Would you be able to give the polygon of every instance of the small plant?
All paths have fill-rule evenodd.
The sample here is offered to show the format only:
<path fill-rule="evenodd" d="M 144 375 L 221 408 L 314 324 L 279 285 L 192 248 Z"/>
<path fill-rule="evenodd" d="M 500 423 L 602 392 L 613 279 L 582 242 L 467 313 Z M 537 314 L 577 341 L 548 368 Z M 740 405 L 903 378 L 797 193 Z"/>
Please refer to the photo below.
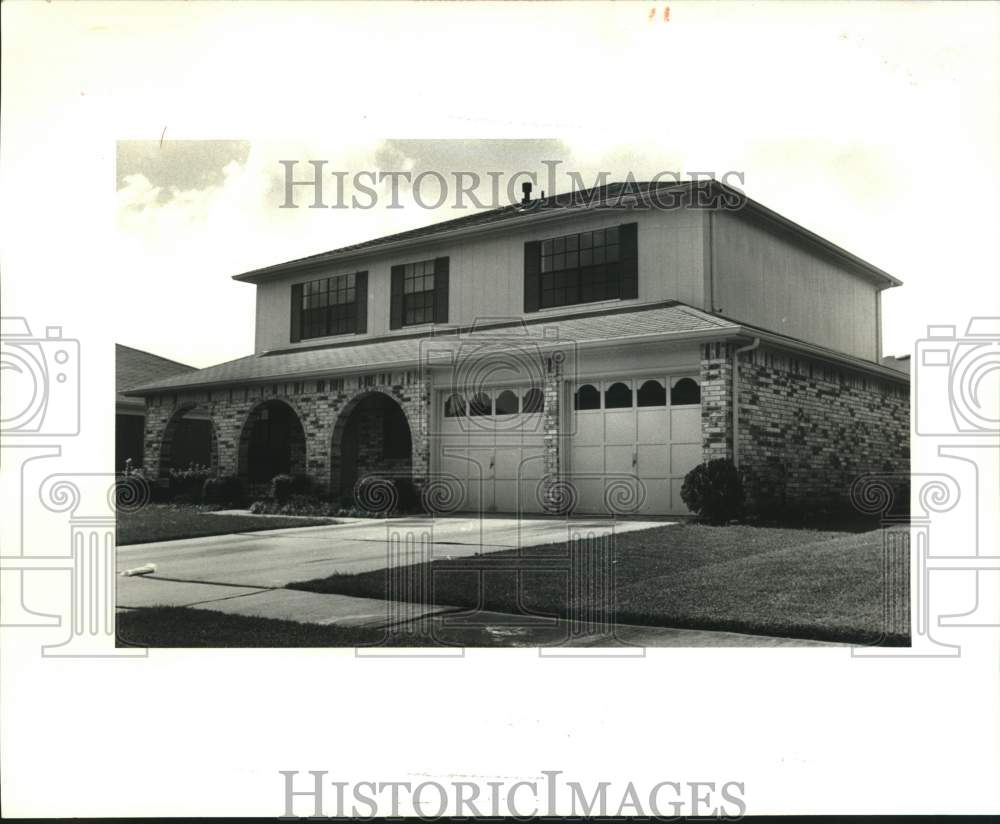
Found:
<path fill-rule="evenodd" d="M 294 474 L 280 474 L 273 477 L 271 481 L 269 496 L 280 503 L 286 502 L 294 495 L 310 495 L 312 491 L 312 480 L 308 475 Z"/>
<path fill-rule="evenodd" d="M 723 523 L 738 517 L 743 513 L 744 496 L 740 474 L 731 459 L 716 459 L 696 466 L 685 476 L 681 492 L 682 501 L 700 517 L 712 523 Z"/>

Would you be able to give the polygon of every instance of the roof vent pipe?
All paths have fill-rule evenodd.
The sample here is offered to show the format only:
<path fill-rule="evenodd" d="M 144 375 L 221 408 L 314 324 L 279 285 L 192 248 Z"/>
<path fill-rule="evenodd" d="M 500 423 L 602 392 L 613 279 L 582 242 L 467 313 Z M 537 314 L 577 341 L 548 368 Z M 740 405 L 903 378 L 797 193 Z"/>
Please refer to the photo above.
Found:
<path fill-rule="evenodd" d="M 759 337 L 755 337 L 749 345 L 736 349 L 733 354 L 732 375 L 733 441 L 732 453 L 734 466 L 738 469 L 740 465 L 739 456 L 739 355 L 757 349 L 760 345 L 761 341 Z"/>
<path fill-rule="evenodd" d="M 522 191 L 523 195 L 522 200 L 522 204 L 525 205 L 529 204 L 531 200 L 532 184 L 530 181 L 522 182 Z"/>

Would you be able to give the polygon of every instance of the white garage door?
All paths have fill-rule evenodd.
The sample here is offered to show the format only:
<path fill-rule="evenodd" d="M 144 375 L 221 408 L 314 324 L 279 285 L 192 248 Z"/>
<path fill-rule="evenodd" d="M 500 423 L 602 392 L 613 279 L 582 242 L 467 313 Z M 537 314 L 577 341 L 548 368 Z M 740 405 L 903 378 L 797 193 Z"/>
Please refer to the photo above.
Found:
<path fill-rule="evenodd" d="M 454 479 L 455 493 L 464 499 L 459 507 L 462 511 L 514 513 L 542 511 L 538 488 L 544 473 L 543 393 L 539 389 L 522 386 L 492 388 L 469 397 L 459 393 L 443 394 L 438 406 L 440 418 L 436 430 L 439 435 L 439 466 L 444 477 Z"/>
<path fill-rule="evenodd" d="M 573 424 L 570 476 L 577 490 L 577 511 L 583 513 L 607 513 L 612 500 L 611 510 L 630 512 L 629 500 L 637 502 L 634 512 L 653 515 L 688 514 L 679 494 L 685 474 L 702 460 L 700 388 L 695 376 L 650 376 L 637 379 L 581 382 L 574 393 Z"/>

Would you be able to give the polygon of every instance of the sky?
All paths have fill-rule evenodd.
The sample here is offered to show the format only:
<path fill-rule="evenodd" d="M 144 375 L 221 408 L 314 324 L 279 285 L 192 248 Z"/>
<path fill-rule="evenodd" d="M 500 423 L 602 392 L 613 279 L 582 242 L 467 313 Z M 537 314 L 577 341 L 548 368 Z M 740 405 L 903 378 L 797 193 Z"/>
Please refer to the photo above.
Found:
<path fill-rule="evenodd" d="M 640 3 L 472 4 L 86 4 L 82 7 L 4 4 L 4 24 L 22 36 L 5 39 L 2 175 L 5 225 L 17 227 L 2 244 L 5 304 L 16 296 L 29 308 L 42 300 L 71 319 L 82 306 L 94 315 L 93 328 L 117 341 L 201 367 L 253 351 L 253 286 L 230 280 L 239 272 L 469 213 L 451 208 L 418 209 L 404 186 L 400 209 L 389 209 L 386 188 L 376 209 L 284 209 L 282 160 L 325 161 L 327 170 L 438 172 L 544 172 L 543 161 L 557 161 L 589 182 L 602 170 L 613 180 L 671 172 L 740 172 L 746 194 L 900 278 L 905 285 L 884 294 L 885 353 L 908 353 L 931 315 L 960 327 L 975 309 L 998 304 L 1000 157 L 1000 69 L 996 56 L 1000 19 L 996 4 L 671 3 L 667 21 L 661 4 Z M 558 48 L 545 46 L 558 31 Z"/>

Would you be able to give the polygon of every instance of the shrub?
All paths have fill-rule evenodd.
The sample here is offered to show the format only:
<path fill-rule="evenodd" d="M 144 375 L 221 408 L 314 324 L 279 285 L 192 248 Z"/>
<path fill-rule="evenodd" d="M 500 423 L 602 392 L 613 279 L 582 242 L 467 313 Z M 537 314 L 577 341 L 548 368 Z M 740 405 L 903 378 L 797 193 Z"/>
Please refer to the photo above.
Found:
<path fill-rule="evenodd" d="M 700 517 L 714 523 L 726 522 L 741 515 L 743 510 L 744 495 L 738 470 L 730 459 L 716 459 L 697 466 L 686 475 L 681 492 L 681 498 L 688 507 Z"/>
<path fill-rule="evenodd" d="M 205 479 L 202 489 L 202 499 L 204 503 L 239 505 L 243 503 L 244 499 L 243 484 L 237 476 L 231 475 L 212 477 Z"/>
<path fill-rule="evenodd" d="M 286 502 L 294 495 L 309 495 L 312 491 L 312 480 L 308 475 L 294 474 L 280 474 L 271 479 L 269 496 L 279 502 Z"/>
<path fill-rule="evenodd" d="M 186 468 L 171 468 L 168 473 L 169 483 L 169 497 L 176 502 L 196 503 L 200 502 L 205 480 L 210 477 L 212 470 L 207 466 L 195 464 L 191 464 Z"/>
<path fill-rule="evenodd" d="M 280 502 L 274 499 L 259 500 L 254 502 L 250 507 L 250 512 L 254 514 L 287 515 L 294 515 L 328 517 L 338 514 L 338 510 L 335 504 L 320 500 L 310 495 L 291 495 L 286 501 Z"/>
<path fill-rule="evenodd" d="M 397 498 L 397 510 L 402 513 L 407 514 L 414 514 L 422 511 L 422 504 L 418 490 L 412 480 L 408 478 L 398 478 L 393 481 L 396 490 Z"/>

